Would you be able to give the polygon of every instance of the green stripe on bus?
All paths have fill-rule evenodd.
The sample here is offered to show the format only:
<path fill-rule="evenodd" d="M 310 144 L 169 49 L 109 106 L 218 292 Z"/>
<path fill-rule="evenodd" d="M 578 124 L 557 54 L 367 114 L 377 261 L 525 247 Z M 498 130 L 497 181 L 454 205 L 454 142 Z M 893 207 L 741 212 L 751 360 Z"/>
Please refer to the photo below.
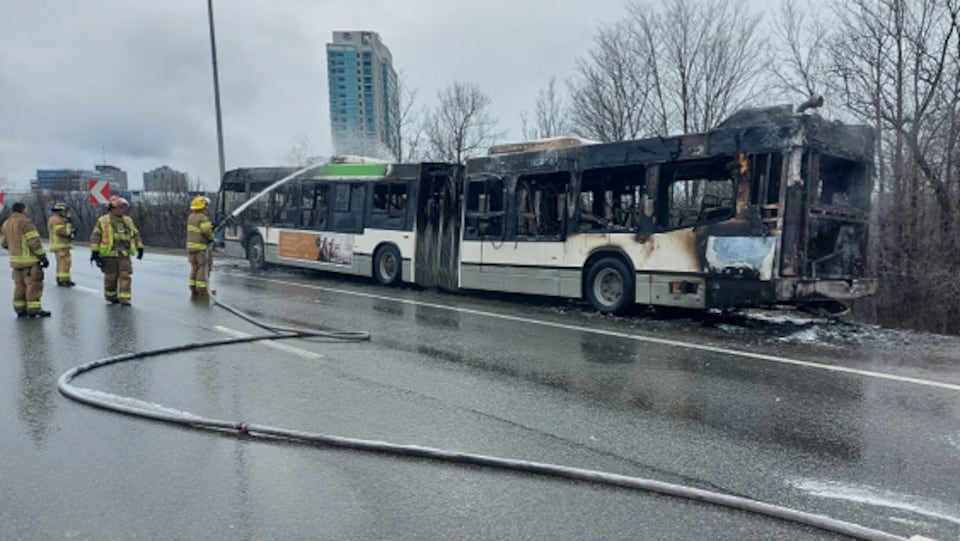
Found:
<path fill-rule="evenodd" d="M 314 175 L 323 177 L 330 176 L 363 176 L 367 177 L 374 176 L 384 176 L 387 171 L 387 164 L 327 164 L 314 171 Z"/>

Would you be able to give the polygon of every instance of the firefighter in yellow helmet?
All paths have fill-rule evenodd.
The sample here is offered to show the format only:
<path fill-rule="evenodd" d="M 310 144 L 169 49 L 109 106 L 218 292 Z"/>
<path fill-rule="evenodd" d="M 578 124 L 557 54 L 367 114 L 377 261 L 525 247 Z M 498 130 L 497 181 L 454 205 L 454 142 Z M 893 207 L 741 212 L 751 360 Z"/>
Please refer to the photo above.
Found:
<path fill-rule="evenodd" d="M 52 214 L 48 221 L 49 245 L 49 250 L 55 254 L 57 263 L 56 270 L 57 286 L 72 287 L 76 285 L 71 279 L 71 266 L 72 260 L 71 253 L 73 247 L 72 241 L 76 235 L 76 231 L 73 226 L 68 207 L 63 203 L 55 203 L 52 208 Z"/>
<path fill-rule="evenodd" d="M 16 201 L 12 206 L 12 213 L 0 228 L 0 246 L 10 251 L 10 262 L 14 284 L 13 306 L 18 318 L 29 317 L 37 318 L 48 317 L 52 314 L 42 309 L 41 302 L 44 274 L 42 270 L 50 265 L 42 246 L 39 234 L 27 215 L 26 204 Z"/>
<path fill-rule="evenodd" d="M 203 196 L 197 196 L 191 202 L 190 206 L 191 212 L 187 221 L 186 249 L 191 268 L 189 279 L 189 286 L 193 296 L 204 296 L 208 294 L 207 278 L 212 266 L 212 254 L 206 249 L 214 240 L 214 233 L 212 223 L 206 212 L 210 200 Z"/>
<path fill-rule="evenodd" d="M 138 261 L 143 259 L 144 249 L 140 234 L 131 217 L 125 214 L 129 204 L 123 197 L 113 196 L 108 203 L 108 212 L 97 219 L 90 238 L 91 259 L 104 273 L 104 296 L 109 303 L 129 306 L 132 299 L 132 263 L 130 257 L 136 251 Z"/>

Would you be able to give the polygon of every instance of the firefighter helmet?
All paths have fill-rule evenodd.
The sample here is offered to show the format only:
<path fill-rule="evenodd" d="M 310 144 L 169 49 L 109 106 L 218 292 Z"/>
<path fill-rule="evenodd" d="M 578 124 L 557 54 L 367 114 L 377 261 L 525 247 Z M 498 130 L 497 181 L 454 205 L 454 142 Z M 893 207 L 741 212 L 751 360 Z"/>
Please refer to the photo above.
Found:
<path fill-rule="evenodd" d="M 108 208 L 115 208 L 120 206 L 129 207 L 129 202 L 125 198 L 118 196 L 110 196 L 108 203 Z"/>
<path fill-rule="evenodd" d="M 200 196 L 196 196 L 192 201 L 190 205 L 191 210 L 202 210 L 208 207 L 209 201 L 208 197 Z"/>
<path fill-rule="evenodd" d="M 53 205 L 51 210 L 54 212 L 67 212 L 68 208 L 66 204 L 62 202 L 58 202 Z"/>

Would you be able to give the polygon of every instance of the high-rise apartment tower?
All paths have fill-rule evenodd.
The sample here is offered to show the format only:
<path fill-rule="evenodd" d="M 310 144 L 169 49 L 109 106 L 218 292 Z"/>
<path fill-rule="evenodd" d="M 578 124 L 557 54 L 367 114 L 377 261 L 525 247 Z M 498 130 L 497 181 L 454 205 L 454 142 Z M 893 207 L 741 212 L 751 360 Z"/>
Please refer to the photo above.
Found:
<path fill-rule="evenodd" d="M 399 103 L 397 74 L 393 67 L 391 54 L 376 32 L 362 31 L 334 31 L 332 42 L 326 45 L 329 88 L 330 117 L 334 151 L 339 155 L 349 154 L 397 160 L 398 140 Z"/>

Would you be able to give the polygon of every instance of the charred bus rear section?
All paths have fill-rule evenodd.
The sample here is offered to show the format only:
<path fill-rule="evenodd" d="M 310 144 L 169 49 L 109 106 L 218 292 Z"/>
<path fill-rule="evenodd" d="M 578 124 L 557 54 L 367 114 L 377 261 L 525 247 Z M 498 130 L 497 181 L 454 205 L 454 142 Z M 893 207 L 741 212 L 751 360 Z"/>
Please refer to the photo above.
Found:
<path fill-rule="evenodd" d="M 840 303 L 876 292 L 876 281 L 868 275 L 867 247 L 872 185 L 873 133 L 869 127 L 839 124 L 812 114 L 798 114 L 787 106 L 738 112 L 709 133 L 601 144 L 539 141 L 530 145 L 503 145 L 501 153 L 467 161 L 460 287 L 584 298 L 602 312 L 622 312 L 634 303 L 705 309 L 792 304 Z"/>
<path fill-rule="evenodd" d="M 828 121 L 817 115 L 791 114 L 789 107 L 743 111 L 733 116 L 708 135 L 707 144 L 711 153 L 739 156 L 737 206 L 743 208 L 727 223 L 705 228 L 701 235 L 712 248 L 704 252 L 708 270 L 719 275 L 710 289 L 711 303 L 718 306 L 782 303 L 799 304 L 841 303 L 875 293 L 878 281 L 868 273 L 868 234 L 873 185 L 874 133 L 870 127 Z M 749 237 L 774 240 L 772 252 L 758 247 L 772 244 L 754 241 L 754 248 L 717 250 L 718 245 L 737 245 L 738 228 Z M 755 287 L 731 277 L 739 274 L 754 278 Z M 769 283 L 763 279 L 769 271 Z"/>

